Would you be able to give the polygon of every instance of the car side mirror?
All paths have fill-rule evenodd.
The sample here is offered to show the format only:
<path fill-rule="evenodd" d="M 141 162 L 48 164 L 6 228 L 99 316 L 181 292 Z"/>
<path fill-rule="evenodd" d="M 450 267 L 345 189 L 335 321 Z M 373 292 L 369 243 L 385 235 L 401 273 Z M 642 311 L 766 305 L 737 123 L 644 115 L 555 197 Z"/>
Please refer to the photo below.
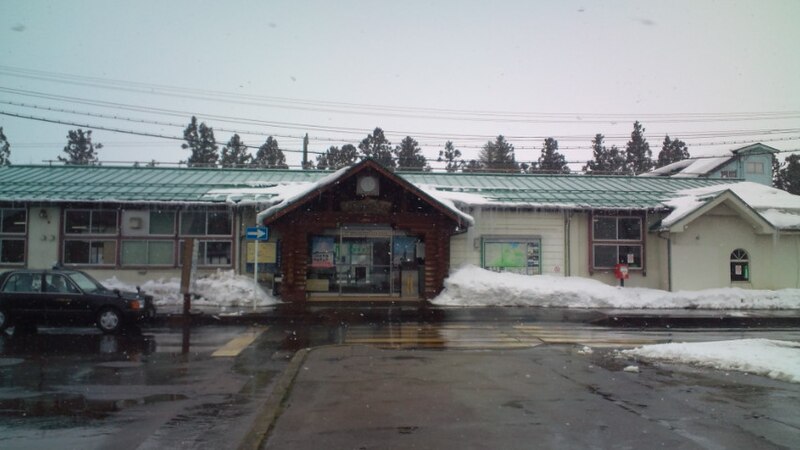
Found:
<path fill-rule="evenodd" d="M 119 289 L 115 288 L 114 290 L 113 288 L 113 292 L 119 297 L 121 297 L 121 291 Z"/>

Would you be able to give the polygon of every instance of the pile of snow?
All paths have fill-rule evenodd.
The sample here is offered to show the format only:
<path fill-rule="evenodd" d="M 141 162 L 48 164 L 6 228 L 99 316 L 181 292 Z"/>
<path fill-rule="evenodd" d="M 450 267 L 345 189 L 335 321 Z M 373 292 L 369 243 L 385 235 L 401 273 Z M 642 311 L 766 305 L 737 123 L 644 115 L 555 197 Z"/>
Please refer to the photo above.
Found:
<path fill-rule="evenodd" d="M 459 306 L 527 306 L 585 308 L 644 309 L 800 309 L 800 289 L 788 289 L 773 291 L 726 288 L 691 291 L 668 292 L 654 289 L 621 287 L 611 286 L 595 280 L 577 277 L 566 277 L 545 275 L 535 276 L 493 272 L 470 265 L 462 267 L 444 281 L 445 290 L 431 302 L 438 305 Z"/>
<path fill-rule="evenodd" d="M 192 290 L 194 295 L 191 301 L 193 307 L 213 307 L 221 309 L 243 307 L 252 307 L 254 298 L 254 282 L 252 278 L 235 274 L 233 270 L 225 271 L 219 271 L 197 279 Z M 178 307 L 183 305 L 183 296 L 180 292 L 180 278 L 175 278 L 168 279 L 150 280 L 140 286 L 143 291 L 154 296 L 156 307 Z M 256 306 L 261 307 L 275 305 L 279 301 L 259 287 L 255 291 Z M 135 291 L 135 287 L 122 282 L 115 277 L 101 281 L 107 288 L 128 291 Z"/>
<path fill-rule="evenodd" d="M 691 364 L 723 370 L 731 370 L 757 374 L 784 381 L 800 383 L 800 343 L 765 339 L 742 339 L 725 341 L 694 343 L 674 343 L 650 345 L 619 352 L 625 356 L 662 361 Z"/>

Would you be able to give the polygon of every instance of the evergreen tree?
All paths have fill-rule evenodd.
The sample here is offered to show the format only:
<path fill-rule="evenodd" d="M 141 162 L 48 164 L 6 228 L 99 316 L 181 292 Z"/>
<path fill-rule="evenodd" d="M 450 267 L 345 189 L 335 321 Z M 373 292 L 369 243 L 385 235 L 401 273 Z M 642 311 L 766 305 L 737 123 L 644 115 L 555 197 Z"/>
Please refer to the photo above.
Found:
<path fill-rule="evenodd" d="M 794 195 L 800 195 L 800 155 L 793 154 L 785 159 L 785 163 L 779 171 L 779 183 L 782 189 Z"/>
<path fill-rule="evenodd" d="M 359 143 L 358 148 L 363 158 L 371 158 L 385 167 L 392 169 L 396 168 L 396 164 L 392 153 L 391 144 L 386 138 L 382 129 L 377 126 L 373 132 L 365 138 Z"/>
<path fill-rule="evenodd" d="M 0 166 L 10 166 L 10 144 L 7 139 L 7 138 L 4 134 L 2 127 L 0 127 Z"/>
<path fill-rule="evenodd" d="M 483 171 L 480 160 L 471 160 L 462 165 L 462 172 L 469 173 L 477 173 Z"/>
<path fill-rule="evenodd" d="M 418 142 L 409 136 L 408 136 L 402 140 L 400 145 L 396 146 L 394 151 L 397 161 L 397 170 L 416 171 L 422 171 L 429 167 L 420 147 L 419 146 Z"/>
<path fill-rule="evenodd" d="M 461 158 L 461 152 L 453 146 L 452 141 L 447 141 L 444 150 L 440 151 L 438 159 L 439 162 L 447 162 L 445 167 L 447 172 L 456 172 L 466 164 Z"/>
<path fill-rule="evenodd" d="M 68 155 L 67 159 L 58 155 L 58 160 L 68 165 L 97 165 L 99 161 L 95 151 L 104 148 L 101 143 L 94 144 L 91 137 L 92 131 L 89 130 L 85 132 L 81 129 L 76 130 L 70 130 L 68 133 L 68 142 L 62 151 Z"/>
<path fill-rule="evenodd" d="M 689 159 L 690 155 L 688 149 L 685 143 L 679 139 L 671 140 L 667 134 L 662 144 L 662 148 L 658 155 L 656 163 L 656 168 L 662 167 L 685 159 Z"/>
<path fill-rule="evenodd" d="M 350 144 L 346 144 L 341 147 L 332 146 L 323 154 L 317 156 L 316 168 L 322 170 L 337 170 L 341 168 L 355 164 L 357 161 L 358 156 L 356 147 Z"/>
<path fill-rule="evenodd" d="M 218 150 L 212 128 L 206 126 L 204 122 L 198 126 L 196 117 L 193 116 L 190 123 L 184 131 L 184 138 L 186 143 L 182 144 L 182 149 L 191 149 L 191 154 L 187 162 L 188 167 L 215 167 L 219 157 Z"/>
<path fill-rule="evenodd" d="M 253 166 L 261 168 L 270 168 L 287 169 L 288 167 L 283 151 L 279 147 L 278 141 L 271 136 L 266 139 L 265 143 L 260 146 L 256 154 L 255 158 L 252 162 Z"/>
<path fill-rule="evenodd" d="M 234 134 L 226 145 L 223 147 L 220 161 L 221 167 L 244 167 L 251 163 L 252 158 L 248 151 L 247 147 L 241 140 L 239 134 Z"/>
<path fill-rule="evenodd" d="M 633 126 L 634 128 L 631 134 L 631 140 L 627 143 L 625 155 L 625 162 L 626 170 L 629 174 L 636 175 L 650 171 L 653 167 L 652 154 L 648 143 L 643 134 L 645 130 L 637 120 Z"/>
<path fill-rule="evenodd" d="M 783 180 L 781 174 L 781 170 L 783 166 L 780 162 L 777 156 L 773 153 L 771 156 L 772 166 L 772 175 L 773 187 L 780 189 L 785 190 Z"/>
<path fill-rule="evenodd" d="M 479 160 L 480 168 L 484 170 L 503 172 L 520 172 L 520 167 L 515 160 L 514 152 L 514 148 L 512 144 L 508 143 L 502 135 L 498 135 L 495 141 L 488 141 L 483 147 L 479 155 Z"/>
<path fill-rule="evenodd" d="M 546 138 L 543 144 L 541 155 L 538 161 L 538 170 L 547 173 L 569 173 L 570 171 L 567 165 L 566 160 L 563 154 L 559 153 L 557 140 L 550 138 Z"/>
<path fill-rule="evenodd" d="M 623 174 L 625 170 L 625 157 L 616 146 L 612 146 L 609 150 L 604 144 L 604 136 L 598 132 L 592 141 L 593 154 L 594 159 L 590 161 L 584 166 L 583 171 L 592 174 Z"/>

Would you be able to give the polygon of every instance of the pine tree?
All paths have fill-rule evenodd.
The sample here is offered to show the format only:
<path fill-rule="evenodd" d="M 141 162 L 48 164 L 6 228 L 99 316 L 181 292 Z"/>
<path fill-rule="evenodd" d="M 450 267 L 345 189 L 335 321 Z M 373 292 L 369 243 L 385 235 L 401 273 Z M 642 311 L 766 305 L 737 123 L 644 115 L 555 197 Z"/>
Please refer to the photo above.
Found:
<path fill-rule="evenodd" d="M 269 136 L 264 143 L 260 146 L 252 163 L 254 167 L 280 169 L 287 169 L 288 167 L 284 153 L 279 147 L 278 141 L 271 136 Z"/>
<path fill-rule="evenodd" d="M 457 148 L 456 150 L 452 141 L 447 141 L 444 150 L 440 151 L 438 159 L 439 162 L 446 162 L 445 168 L 447 172 L 456 172 L 466 164 L 461 158 L 461 152 Z"/>
<path fill-rule="evenodd" d="M 340 148 L 332 145 L 324 154 L 317 156 L 316 168 L 322 170 L 337 170 L 341 168 L 355 164 L 357 161 L 358 156 L 356 147 L 350 144 L 346 144 Z"/>
<path fill-rule="evenodd" d="M 408 136 L 402 140 L 400 145 L 397 146 L 394 151 L 397 161 L 397 170 L 414 171 L 421 171 L 429 168 L 427 162 L 417 141 Z"/>
<path fill-rule="evenodd" d="M 94 144 L 91 137 L 92 131 L 89 130 L 85 132 L 81 129 L 76 130 L 70 130 L 68 133 L 68 142 L 62 151 L 68 155 L 67 159 L 58 155 L 58 160 L 68 165 L 97 165 L 99 162 L 96 150 L 104 148 L 101 143 Z"/>
<path fill-rule="evenodd" d="M 377 126 L 373 132 L 365 138 L 359 143 L 358 148 L 361 153 L 363 158 L 371 158 L 385 167 L 393 169 L 397 166 L 392 154 L 391 144 L 386 138 L 382 129 Z"/>
<path fill-rule="evenodd" d="M 634 128 L 631 134 L 631 140 L 627 143 L 625 155 L 625 161 L 626 171 L 630 174 L 636 175 L 650 171 L 653 167 L 652 154 L 648 143 L 643 134 L 645 130 L 637 120 L 633 126 Z"/>
<path fill-rule="evenodd" d="M 541 155 L 538 161 L 538 170 L 547 173 L 569 173 L 570 171 L 567 165 L 565 156 L 558 152 L 558 141 L 552 138 L 546 138 L 543 144 Z"/>
<path fill-rule="evenodd" d="M 662 144 L 662 148 L 658 155 L 656 163 L 656 168 L 661 167 L 686 159 L 690 157 L 686 144 L 679 139 L 671 140 L 667 134 Z"/>
<path fill-rule="evenodd" d="M 0 127 L 0 166 L 10 166 L 10 148 L 11 146 L 3 132 L 3 127 Z"/>
<path fill-rule="evenodd" d="M 593 154 L 594 160 L 588 161 L 582 170 L 587 173 L 604 175 L 609 174 L 616 174 L 620 175 L 624 173 L 625 165 L 625 158 L 616 146 L 612 146 L 609 150 L 604 144 L 604 136 L 598 132 L 592 141 Z"/>
<path fill-rule="evenodd" d="M 783 166 L 780 162 L 777 156 L 773 153 L 771 156 L 772 174 L 773 187 L 784 190 L 784 185 L 781 173 L 781 170 Z"/>
<path fill-rule="evenodd" d="M 514 152 L 514 148 L 512 144 L 508 143 L 502 135 L 498 135 L 495 141 L 488 141 L 483 147 L 479 155 L 480 169 L 499 172 L 520 172 L 520 167 L 515 160 Z"/>
<path fill-rule="evenodd" d="M 204 122 L 198 126 L 196 117 L 193 116 L 190 123 L 184 131 L 184 138 L 187 142 L 181 145 L 182 149 L 191 149 L 191 154 L 187 162 L 188 167 L 215 167 L 219 157 L 218 150 L 212 128 L 206 126 Z"/>
<path fill-rule="evenodd" d="M 793 154 L 786 158 L 783 166 L 779 172 L 779 183 L 782 189 L 794 195 L 800 195 L 800 155 Z"/>
<path fill-rule="evenodd" d="M 247 146 L 241 140 L 239 134 L 234 134 L 226 145 L 223 147 L 220 162 L 221 167 L 225 168 L 226 167 L 244 167 L 251 163 L 252 158 L 248 151 Z"/>

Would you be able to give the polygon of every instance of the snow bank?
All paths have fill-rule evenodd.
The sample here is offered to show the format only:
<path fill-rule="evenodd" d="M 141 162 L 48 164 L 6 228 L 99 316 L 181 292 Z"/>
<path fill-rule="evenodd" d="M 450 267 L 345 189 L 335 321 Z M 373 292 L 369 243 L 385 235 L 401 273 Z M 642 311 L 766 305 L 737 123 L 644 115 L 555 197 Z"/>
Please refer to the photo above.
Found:
<path fill-rule="evenodd" d="M 650 345 L 620 352 L 621 355 L 653 360 L 692 364 L 716 369 L 740 371 L 762 375 L 779 380 L 800 383 L 800 343 L 794 342 L 764 339 L 743 339 L 725 341 L 694 343 L 674 343 Z"/>
<path fill-rule="evenodd" d="M 252 278 L 235 274 L 233 270 L 225 271 L 218 270 L 214 273 L 197 279 L 195 283 L 194 295 L 192 302 L 192 307 L 202 307 L 206 306 L 223 308 L 252 307 L 254 282 Z M 183 306 L 183 296 L 180 292 L 180 278 L 174 278 L 168 279 L 150 280 L 139 286 L 147 293 L 154 296 L 156 307 Z M 260 307 L 275 305 L 279 301 L 259 287 L 256 291 L 256 305 Z M 120 281 L 115 277 L 102 281 L 102 284 L 111 289 L 115 288 L 126 291 L 135 291 L 135 287 Z"/>
<path fill-rule="evenodd" d="M 453 306 L 529 306 L 583 308 L 656 309 L 800 309 L 800 289 L 788 289 L 776 291 L 750 290 L 732 288 L 671 292 L 642 288 L 622 288 L 608 285 L 598 281 L 579 277 L 565 277 L 544 275 L 536 276 L 492 272 L 473 266 L 463 266 L 444 281 L 445 290 L 439 296 L 432 300 L 433 304 Z"/>

